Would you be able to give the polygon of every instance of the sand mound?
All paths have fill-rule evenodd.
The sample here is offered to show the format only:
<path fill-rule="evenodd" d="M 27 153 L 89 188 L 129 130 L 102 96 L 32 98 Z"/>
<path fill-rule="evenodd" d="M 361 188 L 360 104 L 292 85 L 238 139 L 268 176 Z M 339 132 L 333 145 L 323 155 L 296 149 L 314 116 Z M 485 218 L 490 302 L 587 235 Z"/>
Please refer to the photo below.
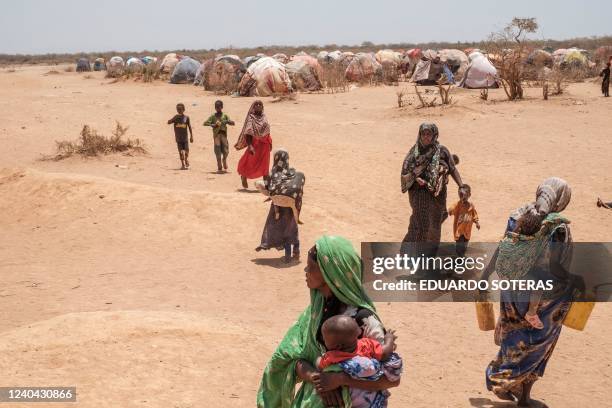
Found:
<path fill-rule="evenodd" d="M 221 320 L 210 319 L 193 313 L 170 312 L 122 311 L 118 312 L 95 312 L 71 313 L 6 332 L 0 335 L 0 378 L 9 379 L 12 385 L 77 386 L 78 406 L 87 407 L 115 406 L 180 407 L 202 406 L 202 401 L 218 401 L 214 406 L 251 405 L 245 398 L 252 397 L 252 391 L 237 382 L 228 387 L 226 378 L 241 378 L 247 371 L 254 375 L 261 370 L 260 364 L 253 363 L 255 353 L 245 353 L 247 349 L 261 349 L 258 339 L 243 327 L 232 326 Z M 220 352 L 221 345 L 235 345 Z"/>

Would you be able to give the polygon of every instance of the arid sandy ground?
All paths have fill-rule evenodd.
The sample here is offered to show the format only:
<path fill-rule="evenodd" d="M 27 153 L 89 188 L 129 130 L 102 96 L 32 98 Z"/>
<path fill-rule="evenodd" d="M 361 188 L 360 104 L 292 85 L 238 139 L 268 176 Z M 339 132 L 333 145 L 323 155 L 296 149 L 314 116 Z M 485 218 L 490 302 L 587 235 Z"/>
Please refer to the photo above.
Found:
<path fill-rule="evenodd" d="M 44 75 L 52 67 L 23 67 L 0 75 L 0 386 L 76 385 L 79 407 L 253 407 L 261 373 L 275 346 L 308 301 L 302 264 L 286 267 L 279 262 L 280 252 L 255 253 L 268 208 L 261 195 L 239 192 L 240 180 L 234 170 L 240 154 L 231 149 L 231 173 L 217 176 L 210 129 L 200 125 L 213 110 L 214 96 L 192 86 L 127 82 L 112 84 L 99 73 L 66 73 Z M 543 102 L 540 89 L 528 89 L 527 100 L 517 103 L 503 102 L 503 90 L 492 91 L 489 102 L 480 101 L 478 91 L 456 90 L 457 105 L 443 109 L 396 108 L 396 87 L 361 88 L 347 93 L 330 95 L 300 95 L 295 102 L 265 103 L 275 146 L 289 149 L 292 165 L 307 175 L 300 235 L 305 252 L 321 234 L 341 234 L 358 246 L 361 240 L 398 241 L 404 237 L 410 212 L 407 196 L 400 194 L 399 172 L 404 156 L 415 140 L 418 126 L 424 120 L 437 122 L 441 132 L 440 141 L 461 157 L 460 172 L 472 189 L 483 227 L 472 236 L 473 241 L 494 241 L 501 236 L 509 211 L 533 198 L 538 182 L 553 174 L 569 180 L 574 197 L 567 211 L 575 241 L 611 241 L 612 212 L 595 208 L 597 195 L 612 200 L 611 155 L 612 100 L 601 99 L 597 83 L 587 82 L 571 85 L 566 94 Z M 490 332 L 479 332 L 472 304 L 377 304 L 386 326 L 397 329 L 406 368 L 401 386 L 393 391 L 391 406 L 504 408 L 514 405 L 497 401 L 484 386 L 484 369 L 497 351 Z M 552 407 L 609 407 L 609 385 L 612 380 L 612 306 L 598 304 L 584 333 L 565 328 L 543 379 L 534 386 L 534 395 Z M 57 162 L 39 159 L 54 152 L 55 140 L 75 140 L 85 123 L 108 135 L 116 120 L 130 127 L 128 135 L 141 138 L 150 150 L 150 156 L 109 156 L 97 159 L 72 158 Z M 180 171 L 172 130 L 167 124 L 177 102 L 184 102 L 195 128 L 191 171 Z M 233 144 L 252 99 L 224 97 L 226 113 L 240 124 L 229 132 Z M 443 239 L 451 240 L 451 224 L 444 224 Z M 449 202 L 457 197 L 452 185 Z"/>

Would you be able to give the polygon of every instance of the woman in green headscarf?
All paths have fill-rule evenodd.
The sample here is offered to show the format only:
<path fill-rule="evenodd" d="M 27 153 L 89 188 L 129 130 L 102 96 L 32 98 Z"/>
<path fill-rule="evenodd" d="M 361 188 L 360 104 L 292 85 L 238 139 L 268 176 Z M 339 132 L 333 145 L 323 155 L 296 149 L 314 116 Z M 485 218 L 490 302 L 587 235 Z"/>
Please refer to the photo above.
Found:
<path fill-rule="evenodd" d="M 354 317 L 362 330 L 362 336 L 382 341 L 384 337 L 384 329 L 376 313 L 376 309 L 364 290 L 361 283 L 362 263 L 351 243 L 344 238 L 335 236 L 324 236 L 317 240 L 315 246 L 309 251 L 307 265 L 305 269 L 307 286 L 310 290 L 310 305 L 302 312 L 297 321 L 288 331 L 266 366 L 257 396 L 257 406 L 261 408 L 318 407 L 330 406 L 351 407 L 351 400 L 348 388 L 359 388 L 373 391 L 384 390 L 399 385 L 400 380 L 390 381 L 384 374 L 378 381 L 363 381 L 354 379 L 341 372 L 320 372 L 315 365 L 315 360 L 326 351 L 321 336 L 321 325 L 329 317 L 342 314 Z M 313 385 L 315 378 L 332 391 L 318 392 Z M 296 395 L 295 386 L 299 381 L 303 382 Z"/>

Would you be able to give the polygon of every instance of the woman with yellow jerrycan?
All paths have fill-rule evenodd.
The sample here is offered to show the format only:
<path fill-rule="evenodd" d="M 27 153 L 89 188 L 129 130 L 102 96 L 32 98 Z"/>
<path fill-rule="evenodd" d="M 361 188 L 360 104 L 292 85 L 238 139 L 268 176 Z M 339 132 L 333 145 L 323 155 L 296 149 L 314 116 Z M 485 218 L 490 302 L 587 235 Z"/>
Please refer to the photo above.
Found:
<path fill-rule="evenodd" d="M 533 385 L 543 374 L 559 337 L 565 320 L 569 314 L 567 324 L 578 329 L 583 328 L 592 307 L 586 302 L 575 303 L 571 315 L 569 312 L 578 289 L 584 290 L 584 284 L 569 273 L 573 247 L 569 220 L 561 214 L 571 200 L 571 189 L 565 180 L 554 177 L 546 180 L 537 188 L 535 201 L 525 205 L 511 214 L 505 234 L 482 277 L 487 280 L 494 271 L 503 280 L 531 280 L 535 282 L 548 282 L 546 290 L 533 290 L 529 291 L 509 290 L 500 292 L 500 317 L 494 325 L 493 305 L 486 298 L 485 292 L 476 304 L 479 327 L 483 330 L 495 329 L 494 339 L 500 349 L 496 357 L 486 368 L 486 387 L 502 400 L 516 401 L 518 406 L 525 407 L 531 406 L 531 390 Z"/>

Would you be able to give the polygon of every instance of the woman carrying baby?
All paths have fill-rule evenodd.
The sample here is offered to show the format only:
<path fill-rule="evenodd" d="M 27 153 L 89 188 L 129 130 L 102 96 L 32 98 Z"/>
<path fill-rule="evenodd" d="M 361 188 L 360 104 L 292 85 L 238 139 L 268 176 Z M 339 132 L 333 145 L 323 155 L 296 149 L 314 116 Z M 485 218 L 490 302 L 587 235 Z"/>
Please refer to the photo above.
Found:
<path fill-rule="evenodd" d="M 513 280 L 531 280 L 537 282 L 551 282 L 552 290 L 510 291 L 501 291 L 500 315 L 495 332 L 495 343 L 501 347 L 495 359 L 486 368 L 486 383 L 488 390 L 493 391 L 500 399 L 516 401 L 519 407 L 542 406 L 538 402 L 532 401 L 530 395 L 533 384 L 544 372 L 561 332 L 562 324 L 571 304 L 577 281 L 568 271 L 573 247 L 568 219 L 560 214 L 571 201 L 571 189 L 565 180 L 554 177 L 546 180 L 538 187 L 535 202 L 529 203 L 513 212 L 509 218 L 505 235 L 492 258 L 482 279 L 488 279 L 494 271 L 503 279 Z"/>
<path fill-rule="evenodd" d="M 359 368 L 353 371 L 337 365 L 338 360 L 333 360 L 334 364 L 323 369 L 316 363 L 330 351 L 346 351 L 358 355 L 359 350 L 352 350 L 348 343 L 357 343 L 344 341 L 339 334 L 333 346 L 328 335 L 327 344 L 337 350 L 328 350 L 322 331 L 323 324 L 333 316 L 343 315 L 354 319 L 358 328 L 357 337 L 371 339 L 383 346 L 392 340 L 385 332 L 373 304 L 364 291 L 361 282 L 362 265 L 361 260 L 348 240 L 334 236 L 322 236 L 309 252 L 307 265 L 305 269 L 307 286 L 310 290 L 310 304 L 299 317 L 297 321 L 288 331 L 267 365 L 261 383 L 257 399 L 258 407 L 291 407 L 358 406 L 360 402 L 353 400 L 353 388 L 372 393 L 377 405 L 367 402 L 365 406 L 385 406 L 389 389 L 400 384 L 401 361 L 398 357 L 379 360 L 382 375 L 367 379 L 355 374 Z M 295 395 L 295 386 L 301 380 L 302 384 Z M 380 358 L 384 354 L 374 353 Z"/>
<path fill-rule="evenodd" d="M 298 224 L 291 207 L 279 207 L 272 202 L 266 221 L 262 235 L 261 242 L 256 251 L 271 249 L 285 250 L 284 261 L 299 260 L 299 245 Z M 262 187 L 266 196 L 284 195 L 293 199 L 298 213 L 301 209 L 305 179 L 304 174 L 289 166 L 289 153 L 283 148 L 276 150 L 270 176 L 261 187 Z"/>

